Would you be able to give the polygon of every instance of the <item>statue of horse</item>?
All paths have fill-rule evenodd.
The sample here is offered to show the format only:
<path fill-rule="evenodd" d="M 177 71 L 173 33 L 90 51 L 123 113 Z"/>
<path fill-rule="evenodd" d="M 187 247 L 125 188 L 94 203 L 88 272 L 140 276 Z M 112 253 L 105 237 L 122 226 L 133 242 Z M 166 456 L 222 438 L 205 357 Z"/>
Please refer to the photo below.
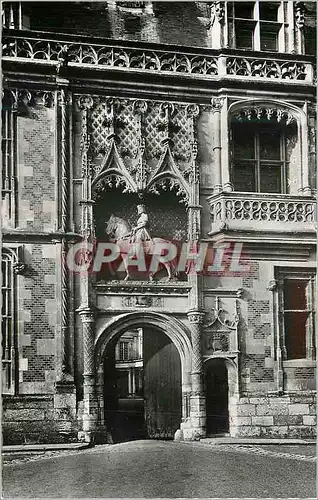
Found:
<path fill-rule="evenodd" d="M 131 278 L 128 261 L 128 254 L 131 249 L 134 242 L 131 228 L 127 221 L 117 216 L 111 215 L 109 219 L 105 224 L 105 231 L 108 236 L 110 241 L 117 244 L 119 246 L 126 273 L 124 280 L 125 282 Z M 153 239 L 137 242 L 142 245 L 145 255 L 151 256 L 153 259 L 157 257 L 159 262 L 160 252 L 156 255 L 155 250 L 156 244 L 169 244 L 170 242 L 161 238 L 151 238 Z M 176 263 L 172 261 L 170 262 L 162 262 L 160 261 L 166 270 L 168 276 L 168 280 L 170 280 L 177 275 L 176 268 Z M 153 281 L 155 273 L 149 271 L 149 280 Z"/>

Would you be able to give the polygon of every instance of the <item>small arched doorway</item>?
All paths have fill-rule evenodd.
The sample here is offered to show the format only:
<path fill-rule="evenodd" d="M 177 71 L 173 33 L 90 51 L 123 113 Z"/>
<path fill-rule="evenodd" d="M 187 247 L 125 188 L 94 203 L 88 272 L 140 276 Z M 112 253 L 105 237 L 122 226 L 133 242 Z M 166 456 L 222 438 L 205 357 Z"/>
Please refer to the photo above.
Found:
<path fill-rule="evenodd" d="M 161 329 L 150 325 L 144 326 L 139 326 L 122 330 L 109 341 L 105 350 L 104 363 L 104 402 L 105 424 L 113 442 L 119 442 L 138 439 L 173 439 L 176 430 L 180 428 L 182 415 L 182 383 L 180 354 L 173 341 Z"/>
<path fill-rule="evenodd" d="M 229 432 L 229 394 L 228 371 L 226 361 L 222 358 L 215 358 L 207 360 L 204 366 L 206 401 L 206 422 L 207 436 L 219 434 L 224 434 Z"/>

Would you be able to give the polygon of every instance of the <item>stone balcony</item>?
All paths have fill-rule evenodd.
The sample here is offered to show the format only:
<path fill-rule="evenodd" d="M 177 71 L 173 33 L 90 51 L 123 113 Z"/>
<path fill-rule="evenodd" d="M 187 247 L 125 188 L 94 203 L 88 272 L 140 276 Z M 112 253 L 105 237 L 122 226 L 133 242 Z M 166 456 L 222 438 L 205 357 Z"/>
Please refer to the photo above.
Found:
<path fill-rule="evenodd" d="M 3 34 L 3 45 L 2 58 L 4 62 L 33 64 L 57 67 L 66 60 L 69 68 L 94 70 L 123 71 L 127 73 L 139 73 L 157 75 L 165 75 L 212 80 L 224 79 L 229 80 L 255 80 L 269 82 L 281 82 L 293 84 L 314 85 L 314 57 L 301 55 L 242 51 L 229 49 L 215 50 L 204 48 L 191 47 L 185 48 L 176 47 L 137 42 L 120 42 L 107 39 L 91 38 L 83 36 L 73 36 L 31 31 L 7 30 Z"/>
<path fill-rule="evenodd" d="M 225 231 L 251 231 L 265 233 L 306 233 L 308 234 L 316 232 L 316 202 L 314 198 L 294 195 L 263 193 L 222 192 L 208 197 L 208 201 L 210 206 L 211 224 L 211 229 L 209 236 Z"/>

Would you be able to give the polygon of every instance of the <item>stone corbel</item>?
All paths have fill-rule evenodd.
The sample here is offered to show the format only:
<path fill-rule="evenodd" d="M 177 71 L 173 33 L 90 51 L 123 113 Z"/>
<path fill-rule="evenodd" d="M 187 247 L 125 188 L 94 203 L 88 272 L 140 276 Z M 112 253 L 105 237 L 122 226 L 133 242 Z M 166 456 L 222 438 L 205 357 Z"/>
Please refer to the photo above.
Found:
<path fill-rule="evenodd" d="M 28 268 L 28 267 L 24 262 L 20 261 L 16 261 L 13 265 L 13 271 L 15 275 L 20 275 L 24 276 L 27 274 Z"/>
<path fill-rule="evenodd" d="M 275 291 L 277 288 L 278 284 L 276 280 L 274 279 L 269 281 L 267 286 L 267 290 L 271 291 Z"/>

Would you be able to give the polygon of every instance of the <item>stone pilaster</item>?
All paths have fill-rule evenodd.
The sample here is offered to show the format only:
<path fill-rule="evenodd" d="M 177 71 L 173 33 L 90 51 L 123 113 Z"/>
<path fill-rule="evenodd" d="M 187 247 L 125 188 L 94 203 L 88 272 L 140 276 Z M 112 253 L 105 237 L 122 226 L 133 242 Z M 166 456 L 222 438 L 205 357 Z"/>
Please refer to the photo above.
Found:
<path fill-rule="evenodd" d="M 203 370 L 202 347 L 202 326 L 204 314 L 201 310 L 193 310 L 188 313 L 189 324 L 190 323 L 192 347 L 192 363 L 191 380 L 192 388 L 190 400 L 190 414 L 192 439 L 198 439 L 205 436 L 206 432 L 206 405 L 203 382 Z"/>

